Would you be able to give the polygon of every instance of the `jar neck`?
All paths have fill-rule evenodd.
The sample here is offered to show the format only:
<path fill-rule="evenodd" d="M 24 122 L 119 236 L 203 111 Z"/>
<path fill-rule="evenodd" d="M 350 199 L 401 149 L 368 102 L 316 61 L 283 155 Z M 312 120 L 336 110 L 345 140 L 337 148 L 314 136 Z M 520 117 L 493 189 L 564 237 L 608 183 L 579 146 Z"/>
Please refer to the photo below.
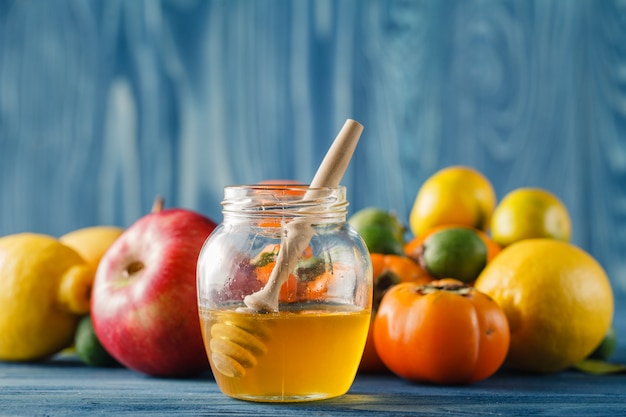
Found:
<path fill-rule="evenodd" d="M 224 199 L 222 203 L 224 220 L 236 220 L 272 218 L 280 217 L 287 220 L 294 219 L 305 219 L 317 222 L 344 222 L 346 218 L 348 203 L 346 199 L 346 190 L 344 186 L 319 188 L 310 188 L 304 185 L 240 185 L 224 187 Z"/>

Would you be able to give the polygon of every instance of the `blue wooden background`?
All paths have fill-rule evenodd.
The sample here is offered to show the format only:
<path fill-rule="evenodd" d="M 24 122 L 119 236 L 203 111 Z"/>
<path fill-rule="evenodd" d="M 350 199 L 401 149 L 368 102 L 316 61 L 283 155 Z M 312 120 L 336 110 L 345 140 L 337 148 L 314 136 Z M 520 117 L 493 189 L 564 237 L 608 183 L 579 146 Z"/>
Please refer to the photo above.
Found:
<path fill-rule="evenodd" d="M 366 128 L 344 183 L 348 188 L 352 212 L 369 205 L 395 210 L 405 223 L 421 182 L 437 170 L 453 163 L 474 166 L 490 178 L 499 197 L 519 186 L 541 186 L 554 192 L 567 204 L 573 219 L 573 241 L 597 257 L 609 274 L 619 298 L 626 295 L 626 2 L 617 0 L 422 1 L 312 0 L 205 1 L 197 0 L 0 0 L 0 235 L 28 231 L 60 235 L 74 229 L 97 224 L 129 225 L 149 210 L 155 194 L 165 195 L 167 205 L 195 209 L 219 221 L 223 186 L 272 178 L 311 179 L 319 161 L 347 117 L 361 121 Z"/>

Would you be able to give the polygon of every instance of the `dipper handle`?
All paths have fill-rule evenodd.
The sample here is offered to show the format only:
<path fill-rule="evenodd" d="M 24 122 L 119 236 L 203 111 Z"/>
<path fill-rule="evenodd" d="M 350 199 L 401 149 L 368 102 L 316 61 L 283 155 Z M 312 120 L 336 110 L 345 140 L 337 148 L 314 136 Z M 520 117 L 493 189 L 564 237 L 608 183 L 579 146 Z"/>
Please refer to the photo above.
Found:
<path fill-rule="evenodd" d="M 282 234 L 281 249 L 278 254 L 276 264 L 265 286 L 260 290 L 245 297 L 244 302 L 249 309 L 261 312 L 278 312 L 278 303 L 280 288 L 287 279 L 297 260 L 308 245 L 315 232 L 309 223 L 298 221 L 291 221 L 285 227 L 285 233 Z M 362 125 L 354 120 L 348 119 L 331 145 L 310 184 L 309 189 L 304 195 L 304 199 L 312 198 L 315 194 L 317 188 L 334 187 L 338 186 L 349 164 L 363 129 Z"/>
<path fill-rule="evenodd" d="M 334 187 L 338 186 L 349 164 L 361 134 L 363 130 L 363 126 L 354 120 L 348 119 L 331 145 L 310 184 L 310 188 L 330 187 Z"/>

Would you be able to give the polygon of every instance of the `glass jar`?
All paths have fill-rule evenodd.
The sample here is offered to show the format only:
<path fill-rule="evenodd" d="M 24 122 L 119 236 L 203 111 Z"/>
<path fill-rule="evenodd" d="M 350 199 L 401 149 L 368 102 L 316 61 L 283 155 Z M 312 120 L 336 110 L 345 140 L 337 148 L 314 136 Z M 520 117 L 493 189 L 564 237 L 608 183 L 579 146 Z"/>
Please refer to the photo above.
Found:
<path fill-rule="evenodd" d="M 347 203 L 345 187 L 311 189 L 304 186 L 282 185 L 226 186 L 223 203 L 223 221 L 206 241 L 198 259 L 197 287 L 200 319 L 204 341 L 215 379 L 223 394 L 246 400 L 270 402 L 305 401 L 335 397 L 346 393 L 354 381 L 368 332 L 372 301 L 372 271 L 369 253 L 362 239 L 346 221 Z"/>

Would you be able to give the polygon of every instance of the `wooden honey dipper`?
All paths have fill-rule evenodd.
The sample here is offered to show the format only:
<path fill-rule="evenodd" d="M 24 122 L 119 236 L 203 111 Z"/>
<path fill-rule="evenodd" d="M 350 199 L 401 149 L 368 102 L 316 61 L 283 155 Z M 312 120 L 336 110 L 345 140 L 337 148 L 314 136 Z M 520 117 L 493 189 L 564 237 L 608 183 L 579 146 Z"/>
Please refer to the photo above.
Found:
<path fill-rule="evenodd" d="M 238 378 L 244 376 L 247 368 L 255 366 L 257 356 L 261 355 L 267 350 L 263 341 L 263 330 L 245 321 L 239 322 L 217 322 L 211 328 L 211 341 L 212 361 L 215 368 L 226 376 Z M 265 286 L 260 290 L 245 297 L 246 311 L 261 312 L 278 312 L 278 303 L 281 286 L 286 282 L 299 257 L 308 245 L 315 231 L 310 223 L 298 220 L 293 220 L 287 224 L 281 238 L 281 249 L 278 254 L 276 264 Z M 315 197 L 317 189 L 338 186 L 351 159 L 363 129 L 363 126 L 354 120 L 348 119 L 333 142 L 318 169 L 307 191 L 303 197 L 304 201 Z"/>
<path fill-rule="evenodd" d="M 299 258 L 308 245 L 315 232 L 309 222 L 298 220 L 293 220 L 286 224 L 281 240 L 281 249 L 278 254 L 276 264 L 266 285 L 259 291 L 245 297 L 244 302 L 249 309 L 259 312 L 278 312 L 278 303 L 280 288 L 286 282 L 291 271 Z M 314 198 L 318 188 L 329 188 L 338 186 L 351 159 L 364 126 L 353 120 L 348 119 L 335 139 L 319 167 L 307 191 L 303 196 L 303 200 Z"/>

